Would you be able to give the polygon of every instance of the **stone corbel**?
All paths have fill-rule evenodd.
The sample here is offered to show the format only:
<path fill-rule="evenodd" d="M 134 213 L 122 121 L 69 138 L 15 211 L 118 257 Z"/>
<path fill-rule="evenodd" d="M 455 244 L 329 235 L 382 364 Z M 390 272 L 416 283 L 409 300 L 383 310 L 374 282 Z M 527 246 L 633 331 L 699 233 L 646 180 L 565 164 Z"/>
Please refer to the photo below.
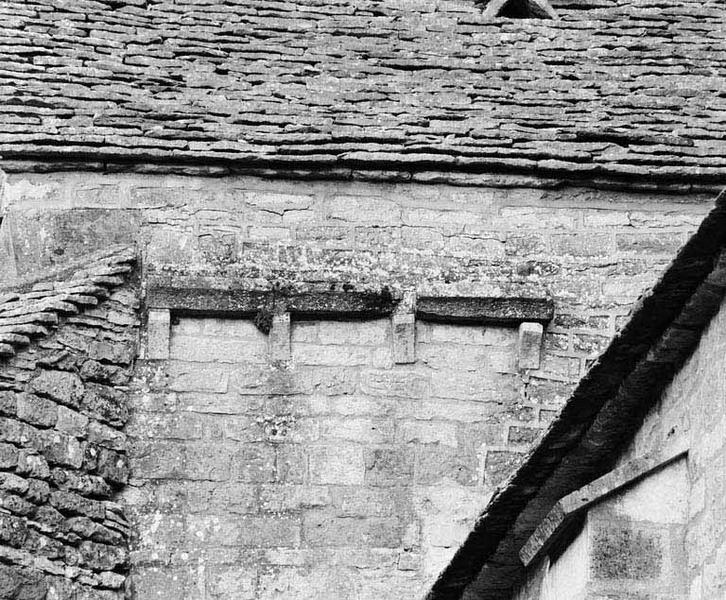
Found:
<path fill-rule="evenodd" d="M 171 318 L 171 311 L 167 308 L 151 308 L 148 312 L 147 337 L 146 358 L 152 360 L 163 360 L 169 358 Z"/>

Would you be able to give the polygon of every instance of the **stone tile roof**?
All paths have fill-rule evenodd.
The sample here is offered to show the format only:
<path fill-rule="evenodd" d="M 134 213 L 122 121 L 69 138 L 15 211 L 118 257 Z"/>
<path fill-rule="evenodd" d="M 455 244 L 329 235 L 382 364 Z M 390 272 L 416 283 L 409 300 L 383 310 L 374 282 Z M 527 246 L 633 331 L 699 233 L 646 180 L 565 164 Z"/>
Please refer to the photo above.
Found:
<path fill-rule="evenodd" d="M 58 324 L 61 316 L 75 314 L 85 307 L 94 306 L 109 295 L 109 290 L 123 283 L 125 274 L 131 272 L 136 259 L 134 250 L 126 247 L 115 247 L 87 258 L 82 264 L 70 265 L 62 270 L 52 272 L 42 278 L 23 282 L 11 288 L 0 288 L 0 359 L 15 355 L 18 350 L 30 344 L 33 338 L 48 335 L 49 329 Z"/>
<path fill-rule="evenodd" d="M 519 551 L 558 500 L 610 471 L 624 446 L 633 438 L 646 414 L 697 346 L 702 333 L 721 306 L 726 292 L 726 194 L 725 190 L 717 200 L 714 208 L 653 288 L 641 298 L 630 319 L 578 385 L 557 417 L 518 469 L 497 491 L 450 563 L 435 583 L 426 600 L 503 600 L 522 580 L 525 570 L 519 558 Z"/>
<path fill-rule="evenodd" d="M 722 182 L 726 180 L 726 98 L 722 92 L 726 67 L 725 4 L 720 0 L 554 0 L 559 20 L 486 19 L 476 0 L 247 0 L 109 0 L 93 1 L 7 0 L 0 4 L 0 152 L 6 160 L 49 158 L 103 162 L 193 162 L 239 168 L 378 169 L 496 172 L 535 172 L 541 175 Z"/>

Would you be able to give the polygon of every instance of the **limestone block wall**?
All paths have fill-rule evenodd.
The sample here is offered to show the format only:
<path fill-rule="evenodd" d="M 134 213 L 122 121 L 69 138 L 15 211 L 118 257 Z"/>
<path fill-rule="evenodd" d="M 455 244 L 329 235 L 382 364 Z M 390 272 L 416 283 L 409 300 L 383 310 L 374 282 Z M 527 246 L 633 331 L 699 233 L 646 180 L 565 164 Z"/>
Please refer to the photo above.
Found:
<path fill-rule="evenodd" d="M 642 428 L 621 460 L 625 461 L 659 448 L 675 448 L 680 444 L 689 447 L 687 462 L 690 485 L 688 494 L 685 533 L 685 567 L 688 599 L 704 600 L 723 596 L 726 591 L 726 524 L 723 519 L 726 512 L 726 435 L 726 377 L 724 373 L 724 357 L 726 353 L 726 312 L 723 307 L 702 337 L 700 345 L 666 391 L 660 401 L 647 417 Z"/>
<path fill-rule="evenodd" d="M 137 534 L 132 544 L 133 584 L 138 600 L 161 597 L 168 589 L 191 598 L 326 597 L 408 597 L 422 593 L 454 551 L 497 484 L 505 478 L 548 423 L 590 361 L 607 343 L 640 293 L 648 287 L 709 208 L 711 198 L 585 190 L 338 182 L 272 181 L 247 177 L 206 178 L 126 173 L 69 173 L 9 175 L 0 239 L 17 274 L 51 266 L 113 240 L 139 242 L 146 282 L 151 278 L 213 277 L 241 289 L 317 286 L 335 290 L 390 289 L 452 297 L 545 294 L 555 301 L 555 317 L 545 331 L 540 366 L 516 364 L 516 329 L 416 323 L 416 363 L 396 366 L 391 359 L 390 320 L 349 322 L 292 320 L 291 364 L 273 366 L 267 339 L 248 321 L 173 314 L 169 359 L 138 362 L 129 435 L 134 438 L 130 485 L 123 496 L 132 508 Z"/>
<path fill-rule="evenodd" d="M 581 188 L 539 189 L 515 186 L 516 181 L 500 177 L 499 187 L 343 182 L 273 181 L 250 177 L 189 177 L 126 173 L 13 173 L 7 176 L 0 243 L 18 276 L 52 266 L 114 241 L 140 241 L 147 272 L 214 274 L 235 278 L 253 288 L 312 281 L 352 287 L 363 285 L 402 287 L 446 295 L 516 294 L 531 289 L 548 292 L 557 304 L 555 320 L 548 330 L 546 370 L 551 380 L 573 380 L 583 372 L 587 358 L 596 355 L 616 329 L 639 294 L 648 287 L 712 205 L 710 196 L 604 191 Z"/>
<path fill-rule="evenodd" d="M 292 322 L 292 362 L 285 367 L 271 367 L 267 338 L 248 319 L 182 318 L 172 328 L 170 361 L 141 363 L 132 419 L 127 431 L 132 440 L 133 475 L 126 496 L 137 524 L 134 584 L 139 600 L 168 597 L 170 588 L 178 598 L 417 598 L 448 560 L 495 485 L 503 479 L 539 429 L 536 409 L 521 400 L 522 381 L 516 370 L 517 329 L 417 323 L 417 363 L 397 366 L 391 360 L 391 325 L 388 319 L 359 322 L 313 321 Z"/>

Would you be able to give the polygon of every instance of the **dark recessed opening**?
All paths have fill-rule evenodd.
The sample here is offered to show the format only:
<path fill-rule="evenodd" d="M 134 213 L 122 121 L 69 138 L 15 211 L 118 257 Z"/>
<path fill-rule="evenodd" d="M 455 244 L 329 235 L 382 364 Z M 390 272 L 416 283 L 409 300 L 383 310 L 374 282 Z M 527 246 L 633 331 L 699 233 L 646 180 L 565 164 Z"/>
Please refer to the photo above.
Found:
<path fill-rule="evenodd" d="M 508 18 L 522 19 L 531 17 L 528 0 L 509 0 L 503 7 L 498 16 Z"/>
<path fill-rule="evenodd" d="M 556 13 L 547 0 L 491 0 L 488 5 L 485 14 L 491 17 L 495 17 L 515 19 L 539 19 L 558 18 Z"/>

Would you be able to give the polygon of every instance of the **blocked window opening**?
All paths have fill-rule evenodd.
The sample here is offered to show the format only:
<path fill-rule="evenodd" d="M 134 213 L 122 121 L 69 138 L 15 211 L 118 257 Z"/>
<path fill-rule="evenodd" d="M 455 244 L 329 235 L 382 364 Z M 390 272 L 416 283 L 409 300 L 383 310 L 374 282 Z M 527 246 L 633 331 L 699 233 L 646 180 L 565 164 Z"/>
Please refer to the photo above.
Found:
<path fill-rule="evenodd" d="M 491 0 L 488 4 L 484 12 L 485 16 L 493 18 L 498 17 L 516 19 L 557 19 L 558 15 L 548 0 Z"/>

